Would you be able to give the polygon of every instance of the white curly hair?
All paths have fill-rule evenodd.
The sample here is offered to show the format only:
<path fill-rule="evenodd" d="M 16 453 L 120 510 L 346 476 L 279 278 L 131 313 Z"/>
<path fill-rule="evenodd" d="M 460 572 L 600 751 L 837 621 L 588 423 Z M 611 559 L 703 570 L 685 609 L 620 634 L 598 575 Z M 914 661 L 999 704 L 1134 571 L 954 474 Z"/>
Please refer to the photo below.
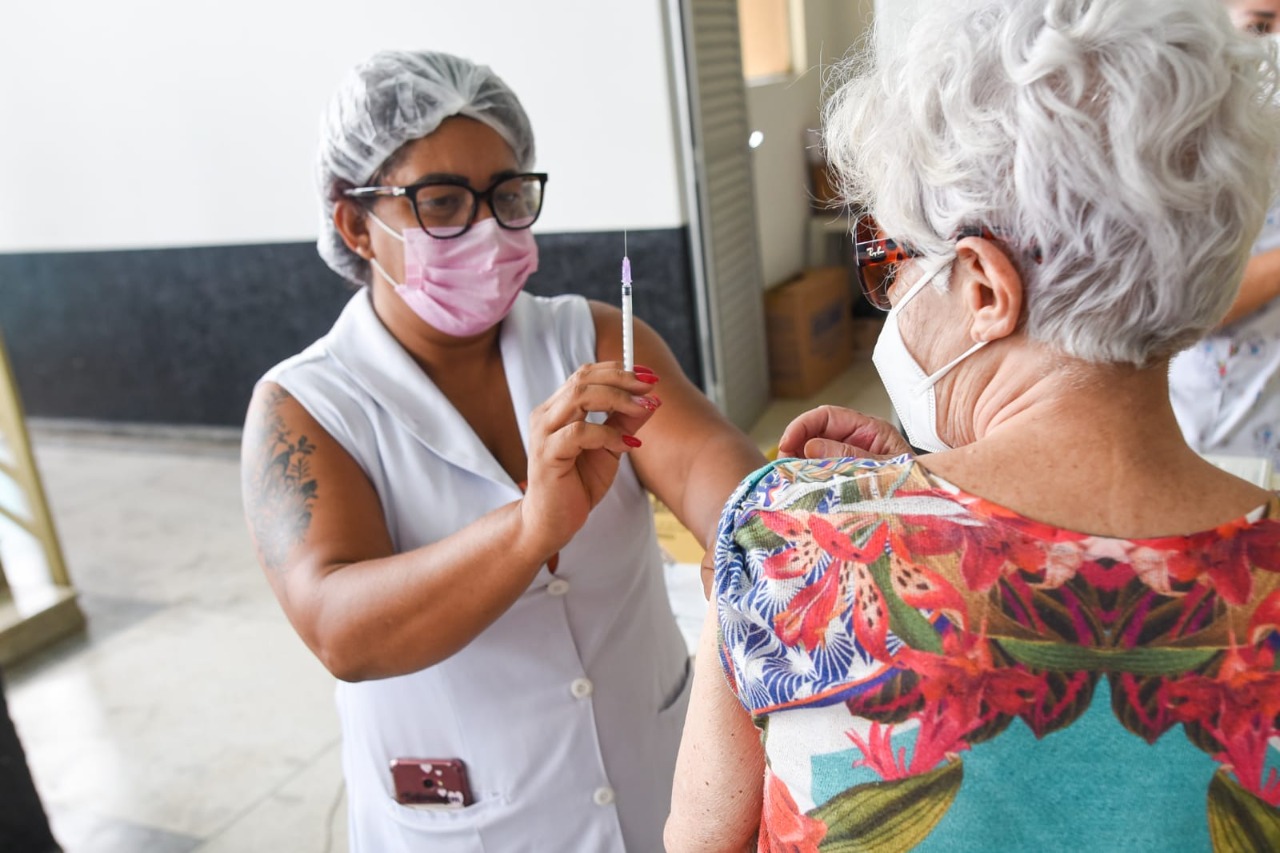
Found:
<path fill-rule="evenodd" d="M 1024 327 L 1031 338 L 1086 361 L 1147 366 L 1188 346 L 1222 318 L 1238 290 L 1244 263 L 1273 195 L 1280 128 L 1273 43 L 1235 32 L 1219 0 L 952 0 L 929 4 L 902 37 L 873 37 L 867 48 L 835 69 L 823 113 L 825 150 L 846 200 L 870 213 L 886 234 L 931 256 L 955 253 L 953 236 L 963 227 L 986 226 L 1004 235 L 1025 285 Z"/>

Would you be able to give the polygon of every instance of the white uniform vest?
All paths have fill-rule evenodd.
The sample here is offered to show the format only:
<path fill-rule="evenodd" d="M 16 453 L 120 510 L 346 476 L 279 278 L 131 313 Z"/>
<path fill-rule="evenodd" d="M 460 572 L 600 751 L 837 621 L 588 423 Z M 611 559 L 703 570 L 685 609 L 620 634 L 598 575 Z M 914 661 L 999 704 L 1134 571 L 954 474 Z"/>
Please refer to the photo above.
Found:
<path fill-rule="evenodd" d="M 554 575 L 544 566 L 517 603 L 467 646 L 444 662 L 407 676 L 337 686 L 347 789 L 351 851 L 367 853 L 478 851 L 659 851 L 689 689 L 688 650 L 670 611 L 649 501 L 625 459 L 612 488 L 562 554 Z M 364 470 L 378 493 L 396 551 L 407 551 L 448 536 L 483 514 L 519 498 L 522 493 L 455 409 L 377 319 L 366 290 L 352 298 L 328 335 L 265 375 L 291 393 Z M 527 449 L 530 411 L 552 394 L 579 365 L 596 360 L 594 324 L 587 303 L 581 297 L 542 298 L 522 293 L 500 331 L 500 346 L 521 435 Z M 462 758 L 468 769 L 476 804 L 456 811 L 432 811 L 395 803 L 389 762 L 395 758 Z"/>

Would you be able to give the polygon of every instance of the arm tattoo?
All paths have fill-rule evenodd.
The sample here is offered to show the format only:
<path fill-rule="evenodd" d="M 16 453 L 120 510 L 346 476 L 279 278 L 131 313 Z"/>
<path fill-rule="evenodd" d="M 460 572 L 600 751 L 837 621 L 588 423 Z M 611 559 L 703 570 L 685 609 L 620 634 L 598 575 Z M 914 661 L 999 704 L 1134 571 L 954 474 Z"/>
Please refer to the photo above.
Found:
<path fill-rule="evenodd" d="M 292 397 L 284 389 L 274 388 L 265 402 L 265 416 L 253 428 L 257 451 L 255 461 L 246 464 L 246 508 L 263 565 L 272 571 L 281 571 L 291 549 L 303 541 L 312 519 L 312 506 L 317 497 L 317 480 L 312 476 L 309 458 L 316 448 L 303 434 L 296 438 L 280 414 L 281 406 Z"/>

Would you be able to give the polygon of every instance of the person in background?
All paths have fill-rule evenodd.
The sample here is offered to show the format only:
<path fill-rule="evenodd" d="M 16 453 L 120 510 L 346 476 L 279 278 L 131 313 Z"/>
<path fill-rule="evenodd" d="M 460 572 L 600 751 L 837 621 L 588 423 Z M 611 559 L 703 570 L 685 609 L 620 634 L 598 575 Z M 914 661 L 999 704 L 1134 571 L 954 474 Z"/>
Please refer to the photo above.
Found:
<path fill-rule="evenodd" d="M 26 754 L 12 719 L 9 714 L 3 680 L 0 676 L 0 790 L 3 794 L 0 804 L 0 849 L 36 853 L 61 853 L 62 849 L 54 837 L 26 758 Z"/>
<path fill-rule="evenodd" d="M 1239 29 L 1256 35 L 1269 36 L 1280 31 L 1280 2 L 1276 0 L 1224 0 L 1231 21 Z"/>
<path fill-rule="evenodd" d="M 273 368 L 258 382 L 246 419 L 242 459 L 244 510 L 265 574 L 291 624 L 336 678 L 352 851 L 657 850 L 689 690 L 689 653 L 669 607 L 648 493 L 652 492 L 704 543 L 735 483 L 764 459 L 685 377 L 668 348 L 646 324 L 635 322 L 635 370 L 622 369 L 621 311 L 574 296 L 539 298 L 522 291 L 539 262 L 531 227 L 540 214 L 548 175 L 535 171 L 534 135 L 518 97 L 490 68 L 444 53 L 386 51 L 355 67 L 342 83 L 324 115 L 318 174 L 323 213 L 318 250 L 328 265 L 359 288 L 330 332 L 305 351 Z M 448 807 L 417 805 L 436 790 L 454 792 Z"/>
<path fill-rule="evenodd" d="M 723 513 L 714 554 L 714 617 L 704 630 L 666 833 L 668 851 L 790 850 L 1280 850 L 1280 521 L 1280 497 L 1212 466 L 1185 443 L 1168 397 L 1169 359 L 1218 323 L 1235 298 L 1250 246 L 1272 196 L 1280 139 L 1276 59 L 1261 42 L 1235 32 L 1217 0 L 954 0 L 918 18 L 903 38 L 877 37 L 824 108 L 825 147 L 847 197 L 867 210 L 884 232 L 856 247 L 864 293 L 888 314 L 873 359 L 917 457 L 782 459 L 742 482 Z M 812 453 L 858 443 L 870 453 L 906 450 L 875 421 L 820 409 L 788 429 L 784 448 Z"/>
<path fill-rule="evenodd" d="M 1280 200 L 1274 201 L 1253 244 L 1238 295 L 1220 323 L 1207 336 L 1171 361 L 1170 383 L 1174 408 L 1188 443 L 1202 453 L 1265 458 L 1280 472 Z M 1280 0 L 1223 0 L 1232 23 L 1242 31 L 1266 37 L 1268 45 L 1275 45 L 1274 34 L 1279 26 Z"/>

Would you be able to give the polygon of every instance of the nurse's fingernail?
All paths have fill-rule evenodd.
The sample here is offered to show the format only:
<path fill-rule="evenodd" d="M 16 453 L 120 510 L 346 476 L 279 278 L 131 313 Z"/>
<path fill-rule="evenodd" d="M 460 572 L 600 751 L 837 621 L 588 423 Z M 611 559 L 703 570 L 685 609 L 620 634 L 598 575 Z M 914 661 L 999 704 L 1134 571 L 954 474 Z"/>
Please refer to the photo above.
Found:
<path fill-rule="evenodd" d="M 657 375 L 650 373 L 637 373 L 636 378 L 641 381 L 650 384 L 655 384 L 659 382 L 659 378 Z"/>
<path fill-rule="evenodd" d="M 661 403 L 655 399 L 648 397 L 634 396 L 631 398 L 634 403 L 643 407 L 650 412 L 654 412 Z"/>
<path fill-rule="evenodd" d="M 638 448 L 642 446 L 642 441 L 636 437 L 631 435 L 623 435 L 622 438 L 623 443 L 629 447 L 634 448 Z"/>
<path fill-rule="evenodd" d="M 633 369 L 633 373 L 638 374 L 647 374 L 656 375 L 653 370 L 643 365 L 634 365 Z"/>

